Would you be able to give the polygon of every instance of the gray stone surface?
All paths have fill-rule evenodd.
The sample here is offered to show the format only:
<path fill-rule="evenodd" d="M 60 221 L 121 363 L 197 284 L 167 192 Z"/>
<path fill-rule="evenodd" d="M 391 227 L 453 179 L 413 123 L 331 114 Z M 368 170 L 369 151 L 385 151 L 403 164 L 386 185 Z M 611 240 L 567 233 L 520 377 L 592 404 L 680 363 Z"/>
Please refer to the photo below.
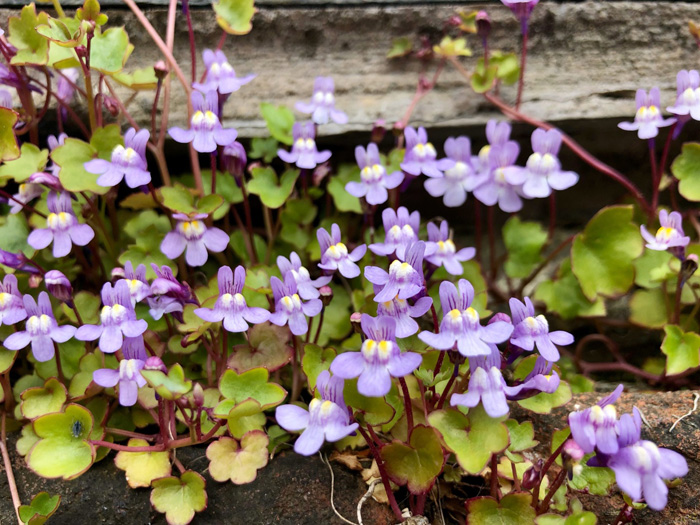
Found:
<path fill-rule="evenodd" d="M 458 6 L 435 3 L 391 5 L 381 2 L 339 8 L 328 2 L 300 7 L 271 6 L 270 2 L 284 3 L 288 0 L 272 0 L 261 4 L 250 35 L 228 37 L 224 49 L 239 74 L 258 73 L 256 80 L 231 97 L 226 108 L 229 124 L 238 128 L 243 137 L 265 134 L 258 105 L 265 100 L 290 105 L 297 100 L 309 97 L 315 75 L 332 75 L 336 80 L 338 105 L 348 112 L 350 122 L 345 126 L 325 125 L 320 132 L 325 135 L 351 130 L 368 130 L 379 117 L 391 123 L 402 117 L 412 97 L 421 67 L 416 61 L 384 58 L 394 37 L 428 35 L 439 39 L 443 22 Z M 628 1 L 592 2 L 543 2 L 538 5 L 533 16 L 527 79 L 523 110 L 539 118 L 551 120 L 630 118 L 634 115 L 634 90 L 659 85 L 662 89 L 664 106 L 672 103 L 677 70 L 697 66 L 697 47 L 687 30 L 687 20 L 700 17 L 697 3 Z M 472 93 L 458 73 L 448 66 L 436 89 L 419 104 L 411 122 L 433 126 L 458 126 L 482 123 L 496 114 L 481 96 Z M 486 7 L 494 22 L 492 48 L 517 51 L 519 44 L 518 24 L 507 8 L 497 3 L 469 4 L 466 8 Z M 127 10 L 110 10 L 111 24 L 125 24 L 137 48 L 126 66 L 131 69 L 154 63 L 161 56 Z M 220 36 L 211 10 L 193 10 L 198 46 L 215 46 Z M 180 16 L 178 21 L 175 54 L 188 72 L 189 49 L 185 20 Z M 149 119 L 151 93 L 138 95 L 130 107 L 138 121 L 146 123 Z M 183 91 L 176 83 L 171 124 L 184 124 L 186 118 Z M 167 10 L 157 7 L 147 9 L 148 16 L 160 33 L 164 35 Z M 514 88 L 503 89 L 505 99 L 514 99 Z M 466 68 L 471 68 L 477 58 L 462 59 Z M 481 47 L 475 37 L 470 42 L 477 55 Z M 10 14 L 10 10 L 1 10 L 0 23 Z"/>

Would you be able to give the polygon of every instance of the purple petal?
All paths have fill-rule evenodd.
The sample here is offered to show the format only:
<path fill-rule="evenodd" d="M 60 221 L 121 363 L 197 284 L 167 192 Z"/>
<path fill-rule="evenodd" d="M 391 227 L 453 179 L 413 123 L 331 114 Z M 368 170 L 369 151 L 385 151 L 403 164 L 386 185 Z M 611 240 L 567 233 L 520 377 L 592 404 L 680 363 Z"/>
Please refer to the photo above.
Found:
<path fill-rule="evenodd" d="M 513 331 L 513 325 L 503 321 L 496 321 L 482 328 L 482 331 L 480 336 L 482 340 L 488 343 L 498 344 L 507 340 L 511 335 Z"/>
<path fill-rule="evenodd" d="M 324 431 L 322 427 L 314 425 L 306 428 L 299 438 L 297 440 L 294 446 L 295 452 L 301 455 L 308 456 L 315 454 L 319 451 L 324 441 Z"/>
<path fill-rule="evenodd" d="M 455 340 L 455 336 L 448 332 L 442 332 L 438 334 L 426 331 L 422 331 L 418 336 L 421 341 L 438 350 L 449 350 L 454 346 Z"/>
<path fill-rule="evenodd" d="M 218 253 L 224 251 L 228 245 L 230 240 L 228 235 L 222 230 L 215 227 L 211 227 L 206 230 L 203 236 L 203 242 L 208 250 L 214 253 Z"/>
<path fill-rule="evenodd" d="M 55 353 L 54 342 L 47 336 L 41 336 L 32 338 L 31 347 L 32 353 L 35 359 L 39 362 L 46 362 L 53 358 Z"/>
<path fill-rule="evenodd" d="M 298 431 L 304 429 L 308 426 L 310 416 L 308 411 L 296 405 L 287 404 L 276 407 L 275 418 L 278 424 L 284 429 L 288 431 Z"/>
<path fill-rule="evenodd" d="M 357 387 L 359 392 L 364 395 L 370 397 L 383 397 L 391 390 L 391 377 L 386 367 L 379 365 L 368 365 L 358 379 Z"/>
<path fill-rule="evenodd" d="M 413 352 L 400 353 L 388 363 L 387 368 L 392 377 L 402 377 L 412 373 L 415 369 L 419 367 L 422 361 L 422 357 L 420 354 Z"/>
<path fill-rule="evenodd" d="M 66 342 L 72 338 L 75 334 L 77 329 L 73 326 L 67 325 L 55 327 L 51 332 L 50 336 L 54 341 L 58 343 L 62 343 Z"/>
<path fill-rule="evenodd" d="M 115 326 L 105 326 L 99 339 L 99 347 L 102 352 L 107 353 L 113 353 L 117 351 L 121 348 L 123 341 L 123 336 L 121 331 Z"/>
<path fill-rule="evenodd" d="M 119 401 L 120 405 L 127 407 L 135 404 L 138 398 L 138 387 L 136 382 L 128 380 L 123 380 L 119 382 Z"/>
<path fill-rule="evenodd" d="M 15 351 L 25 348 L 31 342 L 32 338 L 28 332 L 24 331 L 21 331 L 10 334 L 5 340 L 2 345 L 7 349 Z"/>
<path fill-rule="evenodd" d="M 187 264 L 192 267 L 204 266 L 208 258 L 208 253 L 203 239 L 200 240 L 187 242 L 187 247 L 185 257 Z"/>
<path fill-rule="evenodd" d="M 178 233 L 173 231 L 168 233 L 166 235 L 161 243 L 160 249 L 163 254 L 170 259 L 175 259 L 183 253 L 187 245 L 186 239 Z"/>
<path fill-rule="evenodd" d="M 144 333 L 148 329 L 148 325 L 146 321 L 142 319 L 137 320 L 126 321 L 121 324 L 121 329 L 123 333 L 126 337 L 136 337 Z"/>
<path fill-rule="evenodd" d="M 89 225 L 85 224 L 77 224 L 70 229 L 70 236 L 73 243 L 79 246 L 85 246 L 92 241 L 95 235 L 93 229 Z"/>
<path fill-rule="evenodd" d="M 106 388 L 110 388 L 116 386 L 119 381 L 119 371 L 111 369 L 98 369 L 93 372 L 93 381 L 97 384 L 101 386 Z"/>
<path fill-rule="evenodd" d="M 93 341 L 99 338 L 103 331 L 103 327 L 100 325 L 93 325 L 85 324 L 78 328 L 75 334 L 75 338 L 82 341 Z"/>
<path fill-rule="evenodd" d="M 255 324 L 259 324 L 268 321 L 270 316 L 270 312 L 264 308 L 256 307 L 247 307 L 243 312 L 243 316 L 248 323 Z"/>
<path fill-rule="evenodd" d="M 345 379 L 352 379 L 358 377 L 365 369 L 367 363 L 361 353 L 362 352 L 346 352 L 335 357 L 330 367 L 330 371 L 336 376 Z"/>
<path fill-rule="evenodd" d="M 28 244 L 34 248 L 34 249 L 39 250 L 46 248 L 52 242 L 53 238 L 53 232 L 48 229 L 37 229 L 32 231 L 29 235 L 27 239 Z"/>
<path fill-rule="evenodd" d="M 173 127 L 168 130 L 169 135 L 177 142 L 182 143 L 188 143 L 193 141 L 195 135 L 194 131 L 190 129 L 186 130 L 178 127 Z"/>
<path fill-rule="evenodd" d="M 308 330 L 308 322 L 305 316 L 300 312 L 295 312 L 289 316 L 288 324 L 291 332 L 295 335 L 304 335 Z"/>

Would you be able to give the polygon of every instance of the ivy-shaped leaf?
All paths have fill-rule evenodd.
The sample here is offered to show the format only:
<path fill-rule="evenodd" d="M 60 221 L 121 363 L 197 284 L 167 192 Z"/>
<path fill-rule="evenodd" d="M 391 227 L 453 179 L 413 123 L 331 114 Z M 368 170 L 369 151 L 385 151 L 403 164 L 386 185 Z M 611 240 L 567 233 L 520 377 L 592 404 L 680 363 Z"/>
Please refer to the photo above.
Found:
<path fill-rule="evenodd" d="M 490 90 L 496 80 L 498 72 L 498 66 L 490 64 L 484 71 L 483 67 L 481 71 L 475 70 L 471 78 L 471 88 L 477 93 L 484 93 Z"/>
<path fill-rule="evenodd" d="M 314 344 L 306 344 L 304 348 L 304 355 L 302 359 L 302 367 L 308 381 L 309 389 L 314 389 L 319 374 L 325 370 L 329 370 L 331 363 L 337 354 L 334 348 L 323 348 Z"/>
<path fill-rule="evenodd" d="M 634 268 L 633 261 L 643 253 L 643 241 L 638 227 L 633 221 L 633 206 L 612 206 L 603 209 L 596 214 L 586 226 L 584 231 L 575 238 L 572 248 L 572 268 L 581 285 L 582 290 L 588 299 L 592 301 L 599 295 L 610 297 L 618 296 L 626 292 L 634 282 Z"/>
<path fill-rule="evenodd" d="M 252 18 L 256 11 L 254 4 L 254 0 L 218 0 L 213 3 L 213 8 L 216 14 L 217 22 L 221 28 L 229 34 L 242 35 L 249 33 L 252 28 Z"/>
<path fill-rule="evenodd" d="M 146 487 L 151 486 L 152 481 L 159 478 L 170 476 L 172 470 L 168 451 L 159 452 L 135 452 L 119 451 L 114 459 L 116 467 L 125 472 L 127 482 L 131 488 Z M 134 447 L 147 446 L 148 442 L 142 439 L 130 439 L 127 446 Z"/>
<path fill-rule="evenodd" d="M 660 288 L 653 288 L 655 289 L 645 290 L 641 289 L 634 292 L 629 302 L 630 314 L 629 320 L 633 323 L 650 328 L 662 328 L 668 321 L 669 313 L 667 310 L 666 302 L 669 296 Z"/>
<path fill-rule="evenodd" d="M 258 195 L 263 203 L 269 208 L 276 209 L 282 206 L 291 194 L 297 179 L 300 173 L 298 169 L 290 169 L 284 172 L 280 179 L 273 168 L 269 167 L 256 167 L 251 170 L 252 179 L 248 182 L 248 189 L 251 194 Z"/>
<path fill-rule="evenodd" d="M 74 48 L 83 43 L 86 34 L 87 26 L 77 19 L 65 18 L 61 19 L 49 18 L 47 25 L 40 25 L 36 27 L 36 32 L 49 40 L 56 45 L 68 48 Z"/>
<path fill-rule="evenodd" d="M 379 397 L 367 397 L 359 393 L 357 389 L 357 379 L 345 380 L 343 393 L 345 402 L 357 412 L 355 417 L 360 418 L 373 426 L 382 425 L 389 422 L 394 418 L 395 412 L 394 408 L 383 398 Z M 390 394 L 396 394 L 396 385 L 392 384 Z"/>
<path fill-rule="evenodd" d="M 562 262 L 557 274 L 557 280 L 544 280 L 537 286 L 534 298 L 545 303 L 548 311 L 555 312 L 564 319 L 572 319 L 576 317 L 589 317 L 604 316 L 606 312 L 605 302 L 600 296 L 591 302 L 584 294 L 578 280 L 571 270 L 571 262 L 569 257 Z"/>
<path fill-rule="evenodd" d="M 518 216 L 512 216 L 505 224 L 503 228 L 503 239 L 508 255 L 504 267 L 506 274 L 513 278 L 526 278 L 542 260 L 541 252 L 547 240 L 547 233 L 540 223 L 520 220 Z"/>
<path fill-rule="evenodd" d="M 352 212 L 362 214 L 362 209 L 359 198 L 352 195 L 346 191 L 345 187 L 348 182 L 355 181 L 360 181 L 360 171 L 357 165 L 344 164 L 338 168 L 338 172 L 335 176 L 331 177 L 327 185 L 327 191 L 331 194 L 336 208 L 342 212 Z"/>
<path fill-rule="evenodd" d="M 458 38 L 454 39 L 449 36 L 445 36 L 438 45 L 433 46 L 433 51 L 437 56 L 444 57 L 455 57 L 464 56 L 468 57 L 472 55 L 471 51 L 467 46 L 466 38 Z"/>
<path fill-rule="evenodd" d="M 295 122 L 294 116 L 291 110 L 285 106 L 275 106 L 264 101 L 261 105 L 261 112 L 271 136 L 280 142 L 289 146 L 293 145 L 293 140 L 292 129 Z"/>
<path fill-rule="evenodd" d="M 700 143 L 683 143 L 681 154 L 674 161 L 671 166 L 671 173 L 680 181 L 678 187 L 679 193 L 685 198 L 691 201 L 696 202 L 700 201 Z"/>
<path fill-rule="evenodd" d="M 214 480 L 221 482 L 229 480 L 238 485 L 249 483 L 255 480 L 258 470 L 267 465 L 269 456 L 268 451 L 269 438 L 263 431 L 250 431 L 243 436 L 240 442 L 240 447 L 236 440 L 228 437 L 222 437 L 217 441 L 213 442 L 207 447 L 206 456 L 210 460 L 209 473 Z"/>
<path fill-rule="evenodd" d="M 55 378 L 49 378 L 45 383 L 43 387 L 37 387 L 28 389 L 22 392 L 20 408 L 23 416 L 28 419 L 34 419 L 40 416 L 51 413 L 60 412 L 67 398 L 67 392 L 63 384 Z"/>
<path fill-rule="evenodd" d="M 531 506 L 532 498 L 531 494 L 527 493 L 512 493 L 503 497 L 500 502 L 491 497 L 479 497 L 468 500 L 467 505 L 467 525 L 534 525 L 535 521 L 536 513 L 535 509 Z"/>
<path fill-rule="evenodd" d="M 29 505 L 22 505 L 17 509 L 21 520 L 28 525 L 42 525 L 53 515 L 60 505 L 61 495 L 50 496 L 47 492 L 40 492 L 32 499 Z"/>
<path fill-rule="evenodd" d="M 492 454 L 502 452 L 509 444 L 508 429 L 503 423 L 506 417 L 498 418 L 491 418 L 484 410 L 480 403 L 476 408 L 471 408 L 466 416 L 460 411 L 453 409 L 440 410 L 429 414 L 429 422 L 441 434 L 443 441 L 448 449 L 455 453 L 458 462 L 465 471 L 472 474 L 477 474 L 486 466 Z"/>
<path fill-rule="evenodd" d="M 434 430 L 429 427 L 419 425 L 413 428 L 408 445 L 397 440 L 381 448 L 381 455 L 390 478 L 399 485 L 405 485 L 412 494 L 426 494 L 432 486 L 437 476 L 441 473 L 444 461 L 442 446 Z"/>
<path fill-rule="evenodd" d="M 188 393 L 192 387 L 192 381 L 185 378 L 184 370 L 180 364 L 176 362 L 170 369 L 167 375 L 161 371 L 157 370 L 143 370 L 141 374 L 151 387 L 163 398 L 171 401 L 179 398 Z"/>
<path fill-rule="evenodd" d="M 575 490 L 582 490 L 587 489 L 591 494 L 598 495 L 608 495 L 610 488 L 615 481 L 615 474 L 611 469 L 602 467 L 593 467 L 587 466 L 587 462 L 594 454 L 587 454 L 580 462 L 580 471 L 577 469 L 573 477 L 569 482 L 569 486 Z M 570 432 L 568 428 L 555 431 L 552 438 L 551 451 L 555 451 L 565 439 L 569 438 Z M 560 458 L 558 458 L 556 463 L 561 464 Z"/>
<path fill-rule="evenodd" d="M 700 335 L 693 332 L 684 332 L 680 327 L 673 325 L 667 325 L 664 329 L 666 334 L 661 347 L 662 352 L 667 356 L 666 371 L 667 375 L 673 375 L 682 373 L 689 369 L 700 366 Z"/>
<path fill-rule="evenodd" d="M 391 59 L 392 58 L 404 57 L 410 54 L 413 48 L 413 40 L 409 37 L 399 37 L 392 40 L 392 45 L 390 49 L 387 53 L 386 57 Z"/>
<path fill-rule="evenodd" d="M 221 378 L 219 385 L 219 389 L 222 395 L 236 405 L 248 399 L 252 399 L 258 402 L 264 410 L 270 409 L 282 403 L 287 394 L 286 390 L 276 383 L 268 383 L 269 373 L 267 369 L 263 368 L 256 368 L 239 374 L 233 370 L 226 370 Z"/>
<path fill-rule="evenodd" d="M 48 40 L 37 33 L 35 28 L 40 25 L 44 25 L 48 23 L 48 15 L 44 12 L 37 14 L 35 4 L 31 3 L 23 7 L 19 17 L 10 17 L 8 21 L 9 30 L 8 41 L 17 49 L 17 53 L 11 58 L 11 65 L 46 65 L 48 61 L 48 54 L 49 44 Z"/>
<path fill-rule="evenodd" d="M 129 72 L 122 72 L 113 74 L 112 78 L 119 83 L 135 91 L 148 90 L 154 90 L 157 86 L 157 78 L 153 67 L 145 67 Z"/>
<path fill-rule="evenodd" d="M 286 328 L 266 323 L 261 323 L 252 327 L 248 332 L 248 343 L 234 346 L 234 351 L 228 361 L 228 366 L 239 373 L 261 367 L 273 373 L 291 361 L 293 354 L 293 348 L 287 344 L 289 339 L 289 333 Z"/>
<path fill-rule="evenodd" d="M 20 153 L 20 157 L 15 160 L 5 162 L 0 168 L 0 181 L 4 182 L 5 180 L 12 179 L 17 183 L 21 183 L 25 181 L 34 173 L 43 171 L 47 163 L 49 153 L 47 149 L 40 149 L 31 143 L 27 142 L 21 145 Z"/>
<path fill-rule="evenodd" d="M 60 413 L 54 413 L 41 416 L 33 422 L 34 431 L 39 439 L 34 445 L 27 455 L 27 464 L 38 475 L 47 478 L 62 478 L 68 480 L 76 478 L 88 469 L 94 461 L 96 452 L 94 447 L 89 441 L 93 427 L 93 416 L 89 410 L 77 404 L 70 404 Z"/>
<path fill-rule="evenodd" d="M 27 222 L 23 214 L 15 214 L 13 215 L 7 215 L 3 218 L 0 218 L 0 249 L 15 253 L 21 252 L 30 257 L 35 251 L 27 242 L 27 237 L 29 233 Z"/>
<path fill-rule="evenodd" d="M 247 433 L 251 431 L 262 431 L 266 422 L 266 418 L 262 408 L 259 402 L 253 399 L 246 399 L 246 400 L 234 406 L 228 413 L 226 417 L 228 421 L 227 425 L 230 433 L 235 439 L 240 439 Z M 215 416 L 220 408 L 225 403 L 220 403 L 215 410 Z"/>
<path fill-rule="evenodd" d="M 164 514 L 169 525 L 188 525 L 192 520 L 196 512 L 202 512 L 207 506 L 206 482 L 204 478 L 196 472 L 189 470 L 182 474 L 180 478 L 176 476 L 166 477 L 152 481 L 153 488 L 150 499 L 151 503 L 156 510 Z"/>
<path fill-rule="evenodd" d="M 14 131 L 14 127 L 19 119 L 18 113 L 8 108 L 0 107 L 0 162 L 15 160 L 20 157 L 20 151 Z"/>
<path fill-rule="evenodd" d="M 101 33 L 96 32 L 91 41 L 90 56 L 90 67 L 106 75 L 110 75 L 121 71 L 134 48 L 133 44 L 130 43 L 128 35 L 123 27 L 112 27 Z"/>

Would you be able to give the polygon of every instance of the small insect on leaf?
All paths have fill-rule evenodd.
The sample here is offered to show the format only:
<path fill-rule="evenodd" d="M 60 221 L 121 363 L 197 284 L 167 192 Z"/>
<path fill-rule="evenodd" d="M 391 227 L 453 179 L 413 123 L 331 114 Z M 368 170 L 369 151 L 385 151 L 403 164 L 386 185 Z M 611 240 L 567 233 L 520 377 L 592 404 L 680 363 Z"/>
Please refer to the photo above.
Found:
<path fill-rule="evenodd" d="M 79 438 L 81 435 L 83 431 L 83 425 L 81 421 L 79 420 L 75 420 L 72 425 L 71 429 L 72 435 L 75 438 Z"/>

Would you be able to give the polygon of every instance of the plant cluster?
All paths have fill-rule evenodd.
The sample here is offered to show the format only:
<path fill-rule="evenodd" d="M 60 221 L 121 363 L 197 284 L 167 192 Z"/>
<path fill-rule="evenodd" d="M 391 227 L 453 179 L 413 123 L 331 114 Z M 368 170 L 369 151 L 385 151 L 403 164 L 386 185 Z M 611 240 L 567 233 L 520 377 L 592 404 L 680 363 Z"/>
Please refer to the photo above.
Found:
<path fill-rule="evenodd" d="M 0 189 L 6 213 L 0 222 L 0 338 L 2 449 L 6 451 L 6 426 L 22 430 L 16 449 L 40 477 L 73 479 L 116 450 L 114 461 L 132 488 L 150 487 L 152 504 L 172 524 L 187 524 L 207 506 L 206 479 L 176 458 L 178 447 L 205 445 L 209 476 L 217 482 L 251 483 L 273 454 L 292 444 L 297 454 L 316 455 L 328 441 L 340 449 L 369 449 L 378 498 L 388 502 L 397 518 L 423 514 L 435 483 L 459 484 L 465 476 L 479 476 L 490 497 L 466 491 L 464 513 L 469 523 L 560 524 L 597 522 L 575 497 L 579 490 L 605 495 L 616 482 L 626 501 L 615 523 L 630 523 L 634 507 L 665 508 L 669 481 L 688 474 L 684 456 L 643 439 L 640 410 L 619 417 L 614 407 L 623 385 L 596 405 L 571 412 L 568 426 L 554 434 L 549 455 L 537 458 L 534 423 L 508 417 L 513 404 L 538 415 L 568 404 L 574 392 L 593 390 L 591 372 L 622 372 L 668 387 L 691 386 L 700 364 L 696 267 L 700 245 L 684 234 L 683 219 L 698 229 L 697 214 L 685 201 L 700 202 L 700 144 L 689 143 L 665 174 L 671 144 L 684 126 L 700 119 L 700 76 L 696 70 L 678 73 L 678 98 L 663 117 L 658 89 L 638 92 L 635 122 L 619 124 L 649 142 L 652 194 L 650 200 L 621 172 L 601 162 L 557 128 L 521 113 L 530 16 L 538 0 L 504 0 L 520 21 L 522 55 L 489 49 L 490 20 L 486 12 L 459 13 L 446 22 L 441 41 L 397 39 L 388 57 L 419 60 L 424 68 L 406 115 L 390 130 L 378 122 L 368 143 L 355 148 L 356 165 L 338 164 L 315 141 L 320 125 L 348 122 L 330 77 L 317 77 L 310 100 L 294 107 L 309 120 L 297 121 L 292 109 L 264 102 L 260 107 L 271 136 L 241 142 L 224 117 L 227 101 L 256 77 L 238 76 L 223 50 L 227 35 L 250 32 L 253 0 L 218 0 L 213 7 L 223 34 L 217 50 L 203 50 L 204 72 L 198 77 L 197 51 L 187 2 L 172 2 L 165 40 L 133 0 L 124 0 L 165 57 L 151 68 L 131 70 L 125 65 L 134 48 L 124 27 L 110 27 L 96 0 L 68 15 L 55 0 L 53 15 L 27 4 L 1 35 Z M 508 121 L 489 121 L 486 143 L 476 152 L 466 135 L 448 138 L 442 156 L 423 129 L 409 126 L 412 111 L 449 65 L 461 72 L 473 90 L 513 120 L 532 124 L 532 151 L 523 165 Z M 580 175 L 561 165 L 561 145 L 628 190 L 630 201 L 601 209 L 582 230 L 556 244 L 556 193 L 576 186 Z M 629 319 L 616 320 L 664 332 L 662 362 L 655 356 L 641 368 L 631 363 L 602 328 L 576 341 L 570 332 L 549 327 L 560 319 L 606 318 L 608 301 L 631 291 Z M 428 195 L 453 208 L 474 200 L 476 247 L 465 247 L 444 219 L 427 219 L 399 204 L 403 193 L 422 184 Z M 493 221 L 498 208 L 511 215 L 542 197 L 550 200 L 550 228 L 511 216 L 502 230 L 502 257 Z M 20 523 L 42 523 L 57 509 L 59 499 L 42 492 L 25 506 L 9 481 Z M 189 76 L 172 53 L 175 23 L 187 22 L 193 58 Z M 127 91 L 154 91 L 151 123 L 136 122 L 123 95 Z M 189 122 L 171 127 L 168 116 L 175 80 L 187 94 Z M 189 149 L 190 166 L 172 173 L 164 148 L 167 136 Z M 595 364 L 583 359 L 587 344 L 603 341 L 615 361 Z M 54 107 L 57 134 L 44 139 L 39 129 Z M 471 63 L 467 37 L 480 41 L 484 55 Z M 497 94 L 517 82 L 516 102 L 512 106 Z M 670 127 L 659 159 L 655 139 L 664 127 Z M 482 207 L 486 207 L 488 247 L 482 245 Z M 665 191 L 671 208 L 658 206 Z"/>

